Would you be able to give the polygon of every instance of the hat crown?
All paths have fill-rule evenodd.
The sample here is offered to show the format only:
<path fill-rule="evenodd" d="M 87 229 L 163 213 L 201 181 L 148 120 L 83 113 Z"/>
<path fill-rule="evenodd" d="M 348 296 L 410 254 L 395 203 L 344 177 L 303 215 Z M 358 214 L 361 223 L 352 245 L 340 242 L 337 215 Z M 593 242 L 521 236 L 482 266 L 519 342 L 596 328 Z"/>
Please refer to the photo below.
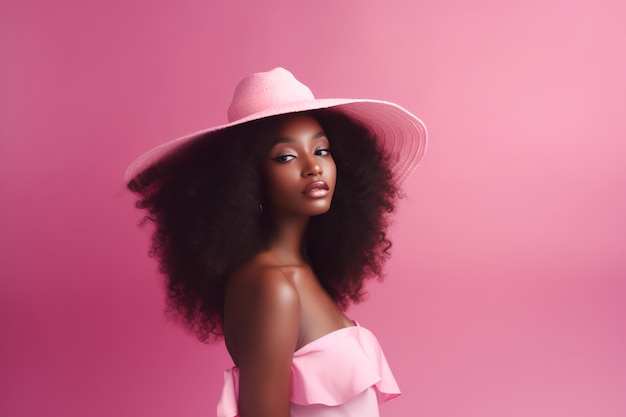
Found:
<path fill-rule="evenodd" d="M 295 102 L 314 100 L 315 98 L 310 89 L 295 78 L 292 73 L 280 66 L 269 71 L 256 73 L 250 75 L 241 80 L 235 89 L 231 103 L 228 109 L 228 119 L 229 123 L 239 120 L 260 112 Z"/>

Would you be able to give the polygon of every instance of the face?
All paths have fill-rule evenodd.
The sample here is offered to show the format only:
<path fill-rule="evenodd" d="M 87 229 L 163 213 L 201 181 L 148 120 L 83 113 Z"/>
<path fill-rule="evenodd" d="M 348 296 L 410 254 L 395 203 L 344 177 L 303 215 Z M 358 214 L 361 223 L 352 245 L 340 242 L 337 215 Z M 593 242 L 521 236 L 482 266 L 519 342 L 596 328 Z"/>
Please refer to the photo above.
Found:
<path fill-rule="evenodd" d="M 267 196 L 265 203 L 274 214 L 313 216 L 325 213 L 329 210 L 336 183 L 336 165 L 331 155 L 329 141 L 319 123 L 312 117 L 305 115 L 292 115 L 285 117 L 272 133 L 273 145 L 263 163 Z"/>

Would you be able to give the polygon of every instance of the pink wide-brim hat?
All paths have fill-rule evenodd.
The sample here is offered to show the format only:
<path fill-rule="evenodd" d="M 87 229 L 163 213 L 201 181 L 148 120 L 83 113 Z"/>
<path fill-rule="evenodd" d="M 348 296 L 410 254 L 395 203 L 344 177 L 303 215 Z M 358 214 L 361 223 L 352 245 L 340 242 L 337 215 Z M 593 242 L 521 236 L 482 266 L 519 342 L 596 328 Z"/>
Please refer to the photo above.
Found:
<path fill-rule="evenodd" d="M 127 185 L 140 173 L 176 150 L 181 146 L 212 132 L 225 129 L 248 122 L 271 116 L 325 108 L 342 113 L 370 129 L 389 158 L 391 168 L 396 184 L 400 185 L 413 171 L 425 152 L 427 143 L 427 131 L 423 122 L 407 110 L 396 104 L 386 101 L 363 99 L 316 99 L 310 89 L 298 80 L 286 69 L 278 67 L 269 71 L 251 74 L 243 79 L 236 87 L 228 112 L 228 123 L 198 131 L 178 138 L 151 149 L 132 162 L 125 172 L 124 180 Z"/>

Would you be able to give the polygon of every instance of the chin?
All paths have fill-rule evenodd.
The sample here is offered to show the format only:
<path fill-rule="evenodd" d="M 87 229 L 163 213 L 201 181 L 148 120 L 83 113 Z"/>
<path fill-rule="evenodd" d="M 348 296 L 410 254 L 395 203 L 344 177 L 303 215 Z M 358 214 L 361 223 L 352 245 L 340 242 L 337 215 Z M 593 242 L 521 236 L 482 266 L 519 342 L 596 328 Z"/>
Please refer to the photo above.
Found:
<path fill-rule="evenodd" d="M 313 209 L 311 211 L 309 215 L 312 216 L 318 216 L 327 213 L 330 209 L 330 204 L 325 204 L 325 205 L 317 207 L 316 207 Z"/>

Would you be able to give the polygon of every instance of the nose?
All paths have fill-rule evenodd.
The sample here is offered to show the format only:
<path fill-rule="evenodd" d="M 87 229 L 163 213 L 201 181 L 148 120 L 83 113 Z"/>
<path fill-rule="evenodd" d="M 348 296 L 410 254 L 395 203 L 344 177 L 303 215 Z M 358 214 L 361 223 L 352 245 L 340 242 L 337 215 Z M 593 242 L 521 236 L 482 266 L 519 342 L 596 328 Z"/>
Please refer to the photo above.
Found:
<path fill-rule="evenodd" d="M 323 169 L 321 165 L 319 160 L 314 156 L 307 157 L 306 163 L 303 169 L 303 176 L 317 176 L 323 174 Z"/>

